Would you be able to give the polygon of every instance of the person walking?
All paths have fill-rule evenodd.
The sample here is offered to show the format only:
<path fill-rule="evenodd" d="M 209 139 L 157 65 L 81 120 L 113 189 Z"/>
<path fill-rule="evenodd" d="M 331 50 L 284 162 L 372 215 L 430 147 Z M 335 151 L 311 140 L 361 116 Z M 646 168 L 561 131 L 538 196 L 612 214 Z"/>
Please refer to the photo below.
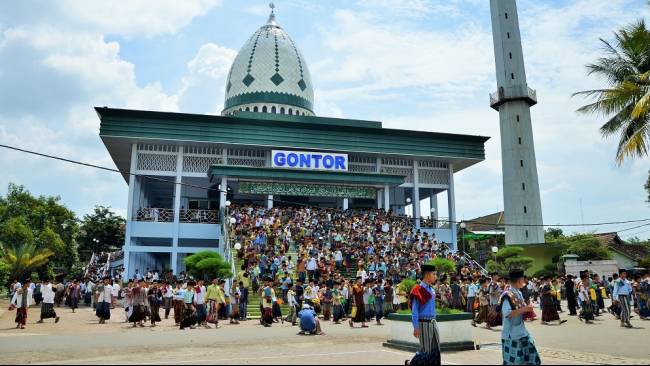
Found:
<path fill-rule="evenodd" d="M 514 270 L 509 273 L 510 287 L 501 297 L 499 303 L 502 315 L 502 356 L 504 365 L 540 365 L 541 361 L 534 342 L 526 328 L 523 318 L 524 314 L 533 310 L 533 305 L 525 303 L 520 289 L 525 285 L 524 272 L 519 270 Z"/>
<path fill-rule="evenodd" d="M 27 322 L 28 310 L 33 300 L 33 291 L 30 287 L 31 282 L 28 278 L 25 282 L 22 287 L 15 291 L 11 301 L 10 309 L 15 309 L 16 311 L 15 323 L 17 324 L 15 329 L 25 329 Z"/>
<path fill-rule="evenodd" d="M 441 365 L 440 340 L 438 328 L 436 319 L 437 315 L 436 310 L 436 294 L 433 286 L 437 280 L 436 268 L 432 265 L 421 265 L 422 277 L 421 283 L 412 289 L 410 296 L 410 302 L 412 313 L 412 323 L 414 330 L 413 334 L 420 342 L 421 347 L 420 352 L 426 356 L 427 364 L 434 365 Z"/>
<path fill-rule="evenodd" d="M 110 284 L 110 277 L 106 276 L 103 280 L 103 284 L 98 285 L 96 289 L 98 296 L 97 300 L 96 315 L 99 319 L 99 324 L 105 324 L 106 320 L 110 320 L 111 312 L 111 306 L 112 296 L 113 290 Z"/>
<path fill-rule="evenodd" d="M 631 313 L 630 298 L 632 294 L 632 288 L 627 278 L 627 269 L 619 269 L 619 279 L 615 282 L 614 287 L 614 299 L 617 299 L 620 306 L 620 321 L 621 327 L 633 328 L 630 321 Z"/>
<path fill-rule="evenodd" d="M 52 285 L 47 278 L 42 281 L 41 287 L 42 299 L 40 319 L 37 323 L 44 324 L 44 319 L 48 319 L 55 318 L 55 323 L 59 323 L 60 318 L 56 313 L 54 309 L 54 303 L 55 293 L 53 289 L 52 290 Z"/>
<path fill-rule="evenodd" d="M 575 284 L 573 280 L 573 275 L 567 275 L 565 283 L 565 291 L 567 299 L 567 304 L 569 311 L 569 316 L 577 316 L 577 303 L 575 291 Z"/>

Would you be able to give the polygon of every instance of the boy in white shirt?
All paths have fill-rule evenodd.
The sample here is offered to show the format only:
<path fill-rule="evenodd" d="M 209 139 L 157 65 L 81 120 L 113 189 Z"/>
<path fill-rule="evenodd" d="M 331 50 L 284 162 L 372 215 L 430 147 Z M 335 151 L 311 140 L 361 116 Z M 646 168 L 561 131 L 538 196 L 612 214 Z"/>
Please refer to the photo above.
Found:
<path fill-rule="evenodd" d="M 60 322 L 60 317 L 58 317 L 54 309 L 54 301 L 55 293 L 52 289 L 52 285 L 49 283 L 49 279 L 42 280 L 41 288 L 41 292 L 43 297 L 43 301 L 41 307 L 41 311 L 40 320 L 36 323 L 42 324 L 46 318 L 47 319 L 54 318 L 56 323 Z"/>

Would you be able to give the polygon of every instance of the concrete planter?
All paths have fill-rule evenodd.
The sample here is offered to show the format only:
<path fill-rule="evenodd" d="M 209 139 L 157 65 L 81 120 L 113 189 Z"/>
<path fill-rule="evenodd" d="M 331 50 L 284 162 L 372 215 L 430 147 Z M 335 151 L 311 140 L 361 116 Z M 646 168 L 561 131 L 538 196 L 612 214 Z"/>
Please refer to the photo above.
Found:
<path fill-rule="evenodd" d="M 473 314 L 467 313 L 444 315 L 438 315 L 437 319 L 440 336 L 441 351 L 456 351 L 475 350 L 475 345 L 473 340 L 471 323 Z M 411 315 L 391 314 L 386 318 L 392 321 L 390 322 L 391 332 L 390 338 L 383 346 L 411 352 L 418 352 L 420 349 L 419 341 L 413 337 L 413 328 L 411 319 Z"/>

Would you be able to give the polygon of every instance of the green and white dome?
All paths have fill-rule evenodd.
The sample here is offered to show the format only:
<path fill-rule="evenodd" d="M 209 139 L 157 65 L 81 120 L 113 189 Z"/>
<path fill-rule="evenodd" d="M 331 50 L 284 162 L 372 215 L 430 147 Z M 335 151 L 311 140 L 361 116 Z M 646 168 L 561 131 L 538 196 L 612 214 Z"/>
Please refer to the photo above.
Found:
<path fill-rule="evenodd" d="M 236 111 L 246 111 L 298 115 L 314 115 L 313 110 L 314 99 L 311 78 L 305 59 L 290 37 L 276 22 L 272 4 L 272 11 L 267 23 L 254 33 L 239 52 L 234 61 L 228 77 L 223 115 L 229 115 Z"/>

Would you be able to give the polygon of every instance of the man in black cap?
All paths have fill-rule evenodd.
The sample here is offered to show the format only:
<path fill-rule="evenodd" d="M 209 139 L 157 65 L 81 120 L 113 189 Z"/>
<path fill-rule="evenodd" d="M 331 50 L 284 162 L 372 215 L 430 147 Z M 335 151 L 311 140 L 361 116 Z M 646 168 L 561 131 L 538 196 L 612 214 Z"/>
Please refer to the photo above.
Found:
<path fill-rule="evenodd" d="M 534 311 L 533 305 L 525 303 L 521 290 L 525 285 L 525 281 L 524 272 L 520 270 L 513 270 L 509 272 L 510 288 L 500 297 L 499 304 L 501 308 L 503 326 L 502 331 L 502 343 L 503 365 L 540 365 L 541 361 L 535 345 L 526 328 L 522 317 L 527 313 Z"/>
<path fill-rule="evenodd" d="M 630 321 L 631 310 L 630 303 L 630 298 L 632 294 L 632 288 L 627 278 L 627 270 L 623 269 L 619 269 L 619 278 L 614 284 L 614 294 L 613 299 L 618 300 L 620 308 L 620 315 L 621 327 L 632 328 Z"/>
<path fill-rule="evenodd" d="M 421 352 L 426 355 L 429 364 L 437 365 L 441 365 L 440 350 L 440 341 L 438 328 L 436 320 L 436 299 L 434 287 L 437 277 L 435 265 L 421 265 L 422 277 L 420 284 L 415 286 L 411 292 L 409 301 L 412 311 L 412 322 L 414 330 L 413 336 L 420 340 Z"/>

